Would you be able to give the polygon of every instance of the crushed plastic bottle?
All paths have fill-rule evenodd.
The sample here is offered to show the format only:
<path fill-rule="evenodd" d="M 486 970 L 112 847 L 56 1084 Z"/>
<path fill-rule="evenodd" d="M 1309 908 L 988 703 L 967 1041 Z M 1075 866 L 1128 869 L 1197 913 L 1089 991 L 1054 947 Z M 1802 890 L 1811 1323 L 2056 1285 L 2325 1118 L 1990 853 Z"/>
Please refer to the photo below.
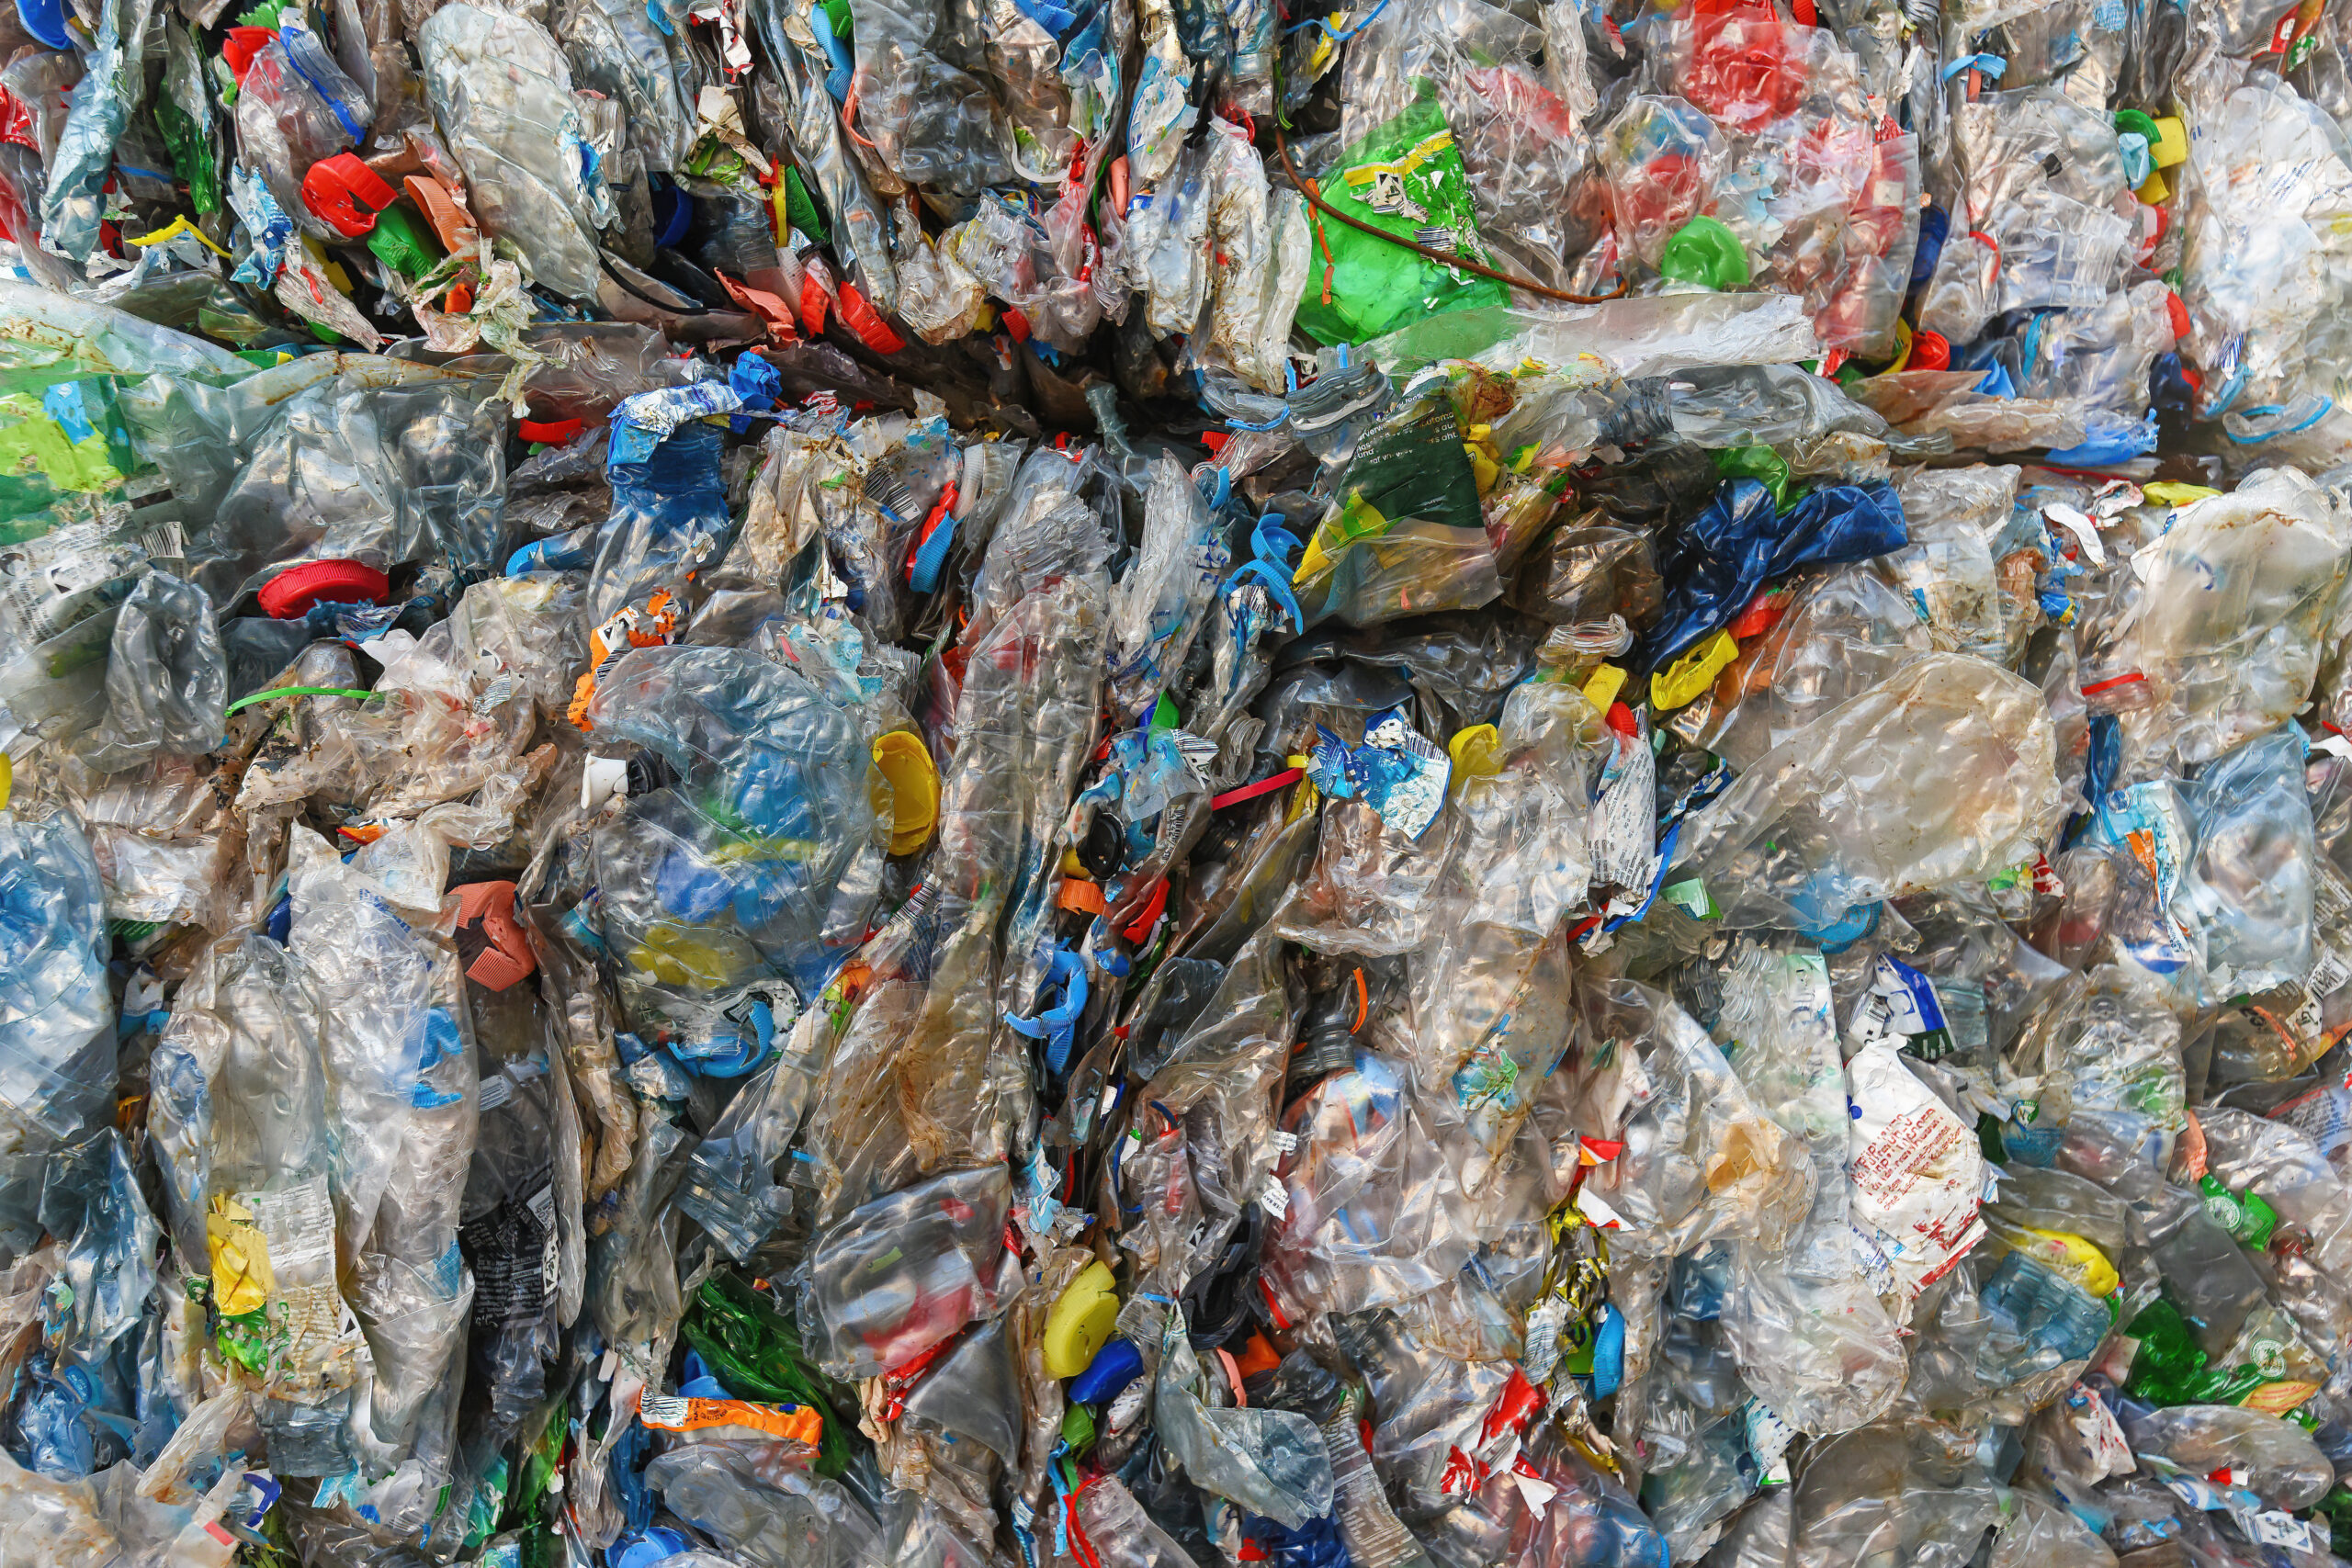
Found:
<path fill-rule="evenodd" d="M 2352 26 L 2322 0 L 1591 0 L 933 4 L 928 0 L 15 1 L 0 43 L 0 1568 L 2331 1568 L 2352 1550 Z"/>

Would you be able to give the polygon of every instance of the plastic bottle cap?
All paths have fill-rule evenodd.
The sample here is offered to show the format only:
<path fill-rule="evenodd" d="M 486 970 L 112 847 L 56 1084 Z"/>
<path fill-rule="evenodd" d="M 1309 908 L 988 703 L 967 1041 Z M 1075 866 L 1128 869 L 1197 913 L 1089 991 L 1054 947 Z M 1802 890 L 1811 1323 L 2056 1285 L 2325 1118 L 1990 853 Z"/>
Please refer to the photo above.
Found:
<path fill-rule="evenodd" d="M 1114 1337 L 1101 1348 L 1084 1372 L 1072 1382 L 1067 1393 L 1074 1403 L 1100 1404 L 1116 1397 L 1143 1372 L 1141 1351 L 1124 1337 Z"/>
<path fill-rule="evenodd" d="M 838 304 L 842 318 L 865 346 L 878 354 L 895 354 L 905 349 L 905 343 L 888 325 L 851 283 L 844 282 L 840 285 Z"/>
<path fill-rule="evenodd" d="M 367 239 L 368 249 L 391 269 L 413 281 L 429 273 L 441 258 L 441 252 L 423 220 L 405 206 L 395 205 L 379 211 Z"/>
<path fill-rule="evenodd" d="M 1491 776 L 1500 773 L 1502 762 L 1499 732 L 1493 724 L 1479 724 L 1457 731 L 1448 742 L 1447 750 L 1453 765 L 1453 779 L 1457 784 L 1472 778 Z"/>
<path fill-rule="evenodd" d="M 2177 339 L 2188 336 L 2192 328 L 2192 322 L 2186 304 L 2177 293 L 2168 290 L 2166 297 L 2166 309 L 2168 320 L 2174 337 Z"/>
<path fill-rule="evenodd" d="M 651 201 L 655 221 L 654 243 L 658 247 L 674 247 L 685 235 L 695 215 L 694 202 L 688 195 L 673 186 L 665 186 L 653 191 Z"/>
<path fill-rule="evenodd" d="M 465 210 L 438 181 L 426 175 L 410 175 L 403 181 L 406 193 L 417 204 L 446 252 L 469 248 L 474 244 L 476 231 Z"/>
<path fill-rule="evenodd" d="M 254 58 L 277 37 L 276 28 L 249 26 L 235 26 L 228 29 L 223 40 L 222 56 L 229 65 L 232 75 L 240 86 Z"/>
<path fill-rule="evenodd" d="M 1657 267 L 1662 276 L 1702 285 L 1717 291 L 1744 288 L 1750 280 L 1750 270 L 1745 249 L 1736 234 L 1719 220 L 1702 215 L 1690 219 L 1667 242 Z"/>
<path fill-rule="evenodd" d="M 2151 160 L 2158 169 L 2172 167 L 2185 162 L 2188 155 L 2188 141 L 2184 123 L 2177 116 L 2151 117 L 2155 135 L 2151 140 Z"/>
<path fill-rule="evenodd" d="M 25 30 L 40 42 L 53 50 L 72 50 L 74 41 L 73 35 L 65 24 L 66 9 L 62 0 L 17 0 L 17 10 Z"/>
<path fill-rule="evenodd" d="M 526 441 L 549 445 L 560 445 L 568 443 L 579 434 L 584 427 L 584 422 L 580 417 L 562 420 L 542 422 L 526 419 L 518 422 L 518 433 Z"/>
<path fill-rule="evenodd" d="M 927 842 L 936 823 L 939 800 L 939 773 L 929 751 L 920 737 L 904 729 L 888 732 L 873 742 L 872 757 L 891 795 L 892 829 L 889 852 L 893 856 L 911 853 Z"/>
<path fill-rule="evenodd" d="M 465 968 L 467 978 L 492 991 L 504 990 L 536 971 L 536 955 L 513 912 L 517 886 L 510 880 L 469 884 L 455 889 L 460 900 L 458 922 L 461 954 L 473 949 L 478 932 L 480 949 Z"/>
<path fill-rule="evenodd" d="M 378 212 L 392 203 L 398 193 L 355 155 L 346 151 L 314 164 L 304 176 L 301 186 L 303 200 L 313 213 L 346 238 L 357 238 L 375 228 Z"/>
<path fill-rule="evenodd" d="M 1719 630 L 1678 659 L 1668 669 L 1652 675 L 1652 705 L 1659 711 L 1669 711 L 1689 705 L 1710 687 L 1720 671 L 1736 658 L 1739 647 L 1728 633 Z"/>
<path fill-rule="evenodd" d="M 1913 336 L 1907 368 L 1925 370 L 1944 370 L 1949 368 L 1951 361 L 1951 347 L 1948 340 L 1940 333 L 1923 330 Z"/>
<path fill-rule="evenodd" d="M 384 573 L 356 560 L 339 559 L 300 563 L 281 572 L 257 592 L 261 608 L 273 618 L 286 620 L 302 616 L 317 603 L 355 604 L 382 604 L 390 597 L 390 584 Z"/>
<path fill-rule="evenodd" d="M 1113 1270 L 1097 1260 L 1081 1270 L 1050 1309 L 1043 1337 L 1046 1371 L 1055 1378 L 1073 1378 L 1086 1371 L 1113 1333 L 1120 1306 Z"/>
<path fill-rule="evenodd" d="M 608 799 L 625 789 L 628 767 L 626 759 L 590 756 L 584 761 L 582 782 L 581 809 L 583 815 L 594 813 Z"/>

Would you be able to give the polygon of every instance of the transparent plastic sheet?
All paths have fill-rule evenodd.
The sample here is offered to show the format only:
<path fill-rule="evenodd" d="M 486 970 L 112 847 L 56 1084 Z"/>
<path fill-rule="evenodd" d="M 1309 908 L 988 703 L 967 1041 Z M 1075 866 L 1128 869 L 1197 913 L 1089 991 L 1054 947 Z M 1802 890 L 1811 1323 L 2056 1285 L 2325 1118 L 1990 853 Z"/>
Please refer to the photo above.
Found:
<path fill-rule="evenodd" d="M 516 244 L 537 280 L 573 299 L 594 299 L 600 289 L 594 232 L 608 215 L 611 197 L 583 153 L 586 139 L 567 62 L 547 28 L 523 16 L 476 8 L 461 2 L 435 9 L 417 36 L 427 95 L 451 153 L 466 174 L 472 215 L 487 234 Z"/>
<path fill-rule="evenodd" d="M 111 772 L 140 764 L 162 751 L 200 755 L 219 743 L 225 728 L 226 664 L 213 620 L 213 605 L 200 588 L 156 570 L 142 577 L 122 605 L 115 624 L 107 666 L 107 715 L 96 731 L 85 738 L 85 758 L 93 767 Z"/>
<path fill-rule="evenodd" d="M 705 76 L 697 60 L 678 35 L 657 25 L 642 7 L 602 4 L 600 0 L 571 0 L 553 21 L 574 82 L 618 98 L 626 110 L 631 141 L 649 172 L 668 173 L 682 165 L 695 141 L 694 104 Z"/>
<path fill-rule="evenodd" d="M 238 143 L 246 166 L 266 183 L 279 208 L 307 232 L 323 240 L 336 233 L 302 199 L 301 179 L 311 166 L 355 144 L 366 121 L 365 96 L 326 52 L 314 33 L 288 29 L 255 57 L 242 85 L 235 111 Z"/>
<path fill-rule="evenodd" d="M 33 819 L 10 812 L 6 818 L 0 888 L 5 894 L 8 986 L 0 1005 L 0 1095 L 13 1114 L 57 1137 L 68 1136 L 98 1112 L 104 1091 L 86 1048 L 110 1026 L 115 1006 L 103 983 L 104 895 L 97 866 L 76 822 L 64 813 Z"/>
<path fill-rule="evenodd" d="M 2040 693 L 1996 666 L 1963 655 L 1929 653 L 1901 666 L 1875 687 L 1826 712 L 1771 751 L 1692 818 L 1673 859 L 1729 896 L 1724 910 L 1732 919 L 1819 928 L 1853 908 L 1918 887 L 1993 872 L 2027 857 L 2058 805 L 2053 728 Z M 1871 772 L 1838 770 L 1834 781 L 1819 771 L 1831 759 L 1871 761 Z M 1946 747 L 1954 742 L 1986 748 L 1966 765 Z"/>
<path fill-rule="evenodd" d="M 2292 404 L 2344 365 L 2352 347 L 2342 340 L 2335 313 L 2324 302 L 2340 290 L 2346 263 L 2337 216 L 2352 199 L 2352 180 L 2336 152 L 2344 134 L 2323 112 L 2282 85 L 2254 77 L 2217 105 L 2216 139 L 2235 151 L 2227 164 L 2193 146 L 2187 193 L 2184 301 L 2189 306 L 2192 350 L 2225 379 L 2209 394 L 2211 407 Z M 2249 177 L 2257 167 L 2280 171 L 2275 181 Z"/>
<path fill-rule="evenodd" d="M 1319 1430 L 1307 1417 L 1293 1412 L 1261 1408 L 1216 1408 L 1204 1403 L 1193 1388 L 1202 1373 L 1181 1314 L 1170 1314 L 1154 1393 L 1154 1418 L 1162 1440 L 1191 1476 L 1250 1510 L 1293 1528 L 1330 1512 L 1335 1494 L 1334 1477 Z"/>
<path fill-rule="evenodd" d="M 307 559 L 356 559 L 382 570 L 425 557 L 485 572 L 500 560 L 500 515 L 505 477 L 503 450 L 489 435 L 500 416 L 486 383 L 444 377 L 382 360 L 357 360 L 285 399 L 239 448 L 214 511 L 190 529 L 188 578 L 219 606 L 232 604 L 285 566 Z"/>
<path fill-rule="evenodd" d="M 2163 724 L 2173 754 L 2186 765 L 2209 761 L 2288 717 L 2307 697 L 2315 671 L 2316 629 L 2346 570 L 2347 524 L 2341 504 L 2293 469 L 2256 474 L 2237 493 L 2195 502 L 2174 514 L 2174 525 L 2134 558 L 2133 572 L 2142 577 L 2143 610 L 2118 639 L 2114 657 L 2122 669 L 2140 671 L 2152 688 L 2154 705 L 2123 721 L 2133 731 Z M 2197 574 L 2199 598 L 2188 598 L 2189 572 Z M 2139 750 L 2154 754 L 2163 749 L 2142 741 Z"/>
<path fill-rule="evenodd" d="M 1762 1238 L 1739 1247 L 1735 1286 L 1724 1303 L 1724 1327 L 1747 1382 L 1781 1419 L 1802 1431 L 1830 1432 L 1863 1426 L 1883 1415 L 1899 1392 L 1905 1367 L 1895 1324 L 1863 1270 L 1849 1220 L 1848 1164 L 1849 1121 L 1827 972 L 1817 954 L 1744 943 L 1732 960 L 1715 1031 L 1738 1043 L 1735 1068 L 1765 1111 L 1809 1149 L 1812 1191 L 1809 1208 L 1781 1257 Z"/>
<path fill-rule="evenodd" d="M 1673 1257 L 1706 1241 L 1753 1236 L 1784 1238 L 1808 1202 L 1807 1156 L 1798 1140 L 1758 1111 L 1705 1032 L 1669 998 L 1628 980 L 1589 987 L 1579 995 L 1580 1036 L 1563 1067 L 1577 1124 L 1624 1145 L 1624 1152 L 1605 1177 L 1588 1184 L 1626 1224 L 1616 1245 L 1641 1256 Z"/>
<path fill-rule="evenodd" d="M 1675 719 L 1676 728 L 1745 771 L 1751 771 L 1770 752 L 1823 715 L 1871 689 L 1931 646 L 1932 632 L 1921 624 L 1915 605 L 1874 565 L 1840 568 L 1802 588 L 1777 625 L 1725 668 L 1711 693 Z"/>
<path fill-rule="evenodd" d="M 623 996 L 639 1032 L 697 1047 L 729 1028 L 742 991 L 772 975 L 783 994 L 763 1004 L 782 1027 L 831 963 L 828 953 L 861 936 L 877 871 L 867 739 L 857 718 L 790 670 L 731 649 L 634 649 L 607 671 L 587 713 L 598 735 L 654 749 L 683 776 L 683 788 L 632 797 L 627 814 L 596 835 L 599 871 L 616 890 L 604 904 L 606 941 L 630 969 Z"/>
<path fill-rule="evenodd" d="M 828 1372 L 858 1378 L 898 1366 L 944 1340 L 973 1320 L 989 1315 L 1006 1288 L 1002 1231 L 1011 1189 L 1002 1170 L 954 1171 L 853 1210 L 809 1257 L 799 1314 Z"/>

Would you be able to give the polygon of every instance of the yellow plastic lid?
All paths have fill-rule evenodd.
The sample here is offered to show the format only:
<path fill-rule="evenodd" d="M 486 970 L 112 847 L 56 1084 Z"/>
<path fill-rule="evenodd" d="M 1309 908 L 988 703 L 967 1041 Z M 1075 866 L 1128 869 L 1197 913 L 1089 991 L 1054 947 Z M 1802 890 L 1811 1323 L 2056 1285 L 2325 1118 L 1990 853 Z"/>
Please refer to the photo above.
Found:
<path fill-rule="evenodd" d="M 1594 671 L 1583 688 L 1583 694 L 1596 710 L 1604 714 L 1618 698 L 1627 680 L 1627 673 L 1623 668 L 1604 663 Z"/>
<path fill-rule="evenodd" d="M 1717 675 L 1737 657 L 1738 646 L 1727 632 L 1720 630 L 1679 659 L 1668 668 L 1653 675 L 1652 705 L 1659 711 L 1669 711 L 1686 705 L 1711 688 Z"/>
<path fill-rule="evenodd" d="M 1048 1374 L 1057 1379 L 1075 1377 L 1085 1371 L 1114 1329 L 1119 1309 L 1114 1276 L 1108 1267 L 1098 1261 L 1086 1266 L 1050 1309 L 1044 1332 L 1044 1359 Z"/>
<path fill-rule="evenodd" d="M 2177 117 L 2153 117 L 2158 135 L 2150 149 L 2152 161 L 2157 168 L 2171 167 L 2185 162 L 2188 154 L 2188 141 L 2183 121 Z"/>
<path fill-rule="evenodd" d="M 922 738 L 908 730 L 893 730 L 877 739 L 871 749 L 874 761 L 891 795 L 893 829 L 889 846 L 891 855 L 902 855 L 922 848 L 935 828 L 939 800 L 939 773 Z M 877 814 L 884 803 L 876 801 Z"/>
<path fill-rule="evenodd" d="M 1480 724 L 1457 731 L 1448 743 L 1448 751 L 1453 764 L 1453 779 L 1456 785 L 1469 778 L 1492 776 L 1501 771 L 1502 759 L 1498 730 L 1493 724 Z"/>

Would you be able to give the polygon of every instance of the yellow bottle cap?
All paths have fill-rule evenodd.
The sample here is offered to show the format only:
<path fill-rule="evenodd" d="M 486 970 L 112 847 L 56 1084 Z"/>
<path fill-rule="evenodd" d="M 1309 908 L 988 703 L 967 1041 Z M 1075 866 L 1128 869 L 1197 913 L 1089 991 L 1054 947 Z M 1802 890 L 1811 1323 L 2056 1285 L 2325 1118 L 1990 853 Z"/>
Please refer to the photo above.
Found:
<path fill-rule="evenodd" d="M 1459 730 L 1449 741 L 1447 750 L 1453 764 L 1453 782 L 1456 786 L 1470 778 L 1491 776 L 1501 772 L 1502 757 L 1498 730 L 1493 724 L 1480 724 Z"/>
<path fill-rule="evenodd" d="M 1044 1359 L 1048 1374 L 1057 1379 L 1075 1377 L 1085 1371 L 1114 1329 L 1119 1308 L 1114 1277 L 1109 1268 L 1098 1261 L 1086 1266 L 1050 1309 L 1044 1332 Z"/>
<path fill-rule="evenodd" d="M 937 768 L 921 737 L 908 730 L 894 730 L 876 739 L 872 749 L 873 759 L 890 797 L 887 802 L 877 796 L 874 806 L 878 815 L 888 808 L 893 820 L 889 852 L 893 856 L 910 853 L 927 842 L 937 822 L 940 784 Z"/>
<path fill-rule="evenodd" d="M 1737 657 L 1738 646 L 1726 631 L 1720 630 L 1676 660 L 1668 670 L 1653 674 L 1652 705 L 1662 713 L 1684 706 L 1710 689 L 1718 674 Z"/>

